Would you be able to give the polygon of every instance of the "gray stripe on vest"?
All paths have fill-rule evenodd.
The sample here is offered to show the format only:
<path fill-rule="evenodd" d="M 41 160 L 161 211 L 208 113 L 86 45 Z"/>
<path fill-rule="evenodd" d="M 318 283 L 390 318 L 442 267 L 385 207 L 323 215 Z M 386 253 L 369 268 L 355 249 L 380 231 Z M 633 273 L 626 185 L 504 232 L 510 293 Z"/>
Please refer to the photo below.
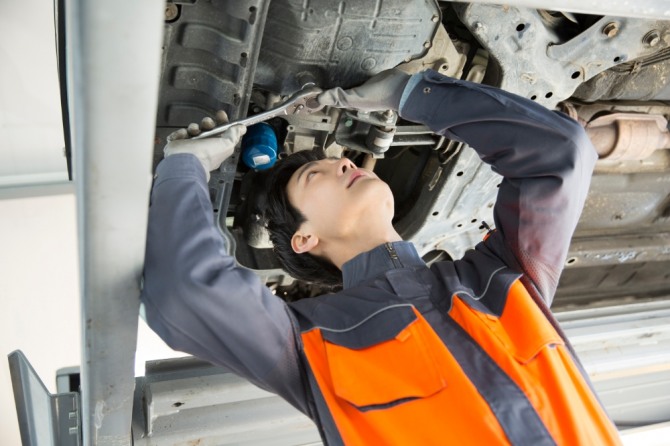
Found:
<path fill-rule="evenodd" d="M 396 308 L 403 307 L 412 308 L 414 305 L 407 303 L 399 304 L 390 305 L 386 307 L 380 309 L 369 315 L 362 320 L 348 327 L 340 329 L 331 328 L 323 326 L 316 325 L 303 332 L 303 334 L 311 331 L 315 329 L 320 329 L 321 331 L 325 331 L 337 333 L 342 333 L 350 331 L 356 329 L 369 320 L 381 313 Z"/>
<path fill-rule="evenodd" d="M 417 319 L 412 306 L 409 304 L 388 307 L 383 310 L 378 311 L 360 323 L 346 330 L 329 330 L 322 327 L 321 334 L 324 340 L 337 345 L 356 350 L 366 348 L 387 341 L 394 339 L 400 332 Z"/>
<path fill-rule="evenodd" d="M 307 372 L 314 401 L 317 411 L 317 418 L 312 420 L 316 423 L 325 446 L 344 446 L 344 442 L 342 438 L 328 406 L 310 367 L 308 361 L 304 358 L 307 365 Z"/>
<path fill-rule="evenodd" d="M 525 394 L 516 384 L 472 338 L 462 327 L 446 314 L 440 312 L 440 317 L 435 313 L 424 315 L 427 320 L 441 317 L 444 324 L 439 321 L 430 321 L 432 326 L 492 411 L 510 442 L 516 446 L 555 446 L 556 443 Z M 422 274 L 432 283 L 431 298 L 439 302 L 441 292 L 447 293 L 428 269 Z"/>

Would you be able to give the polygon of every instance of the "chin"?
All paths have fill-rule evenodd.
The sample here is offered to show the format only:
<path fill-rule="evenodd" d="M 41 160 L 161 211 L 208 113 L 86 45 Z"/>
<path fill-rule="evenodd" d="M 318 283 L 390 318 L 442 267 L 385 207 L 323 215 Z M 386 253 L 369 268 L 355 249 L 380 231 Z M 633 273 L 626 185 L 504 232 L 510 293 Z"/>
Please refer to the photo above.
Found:
<path fill-rule="evenodd" d="M 371 212 L 389 214 L 389 220 L 393 218 L 394 208 L 394 198 L 390 188 L 386 183 L 379 179 L 373 179 L 369 180 L 365 180 L 365 184 L 360 184 L 357 186 L 363 186 L 359 190 L 354 198 L 354 202 L 352 208 L 357 209 L 366 218 L 370 218 Z"/>

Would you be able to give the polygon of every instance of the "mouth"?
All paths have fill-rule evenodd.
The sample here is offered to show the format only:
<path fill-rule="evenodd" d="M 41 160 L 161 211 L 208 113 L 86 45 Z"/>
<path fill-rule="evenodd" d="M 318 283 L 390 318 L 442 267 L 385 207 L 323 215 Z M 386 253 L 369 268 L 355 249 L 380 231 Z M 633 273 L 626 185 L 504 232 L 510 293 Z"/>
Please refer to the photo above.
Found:
<path fill-rule="evenodd" d="M 356 181 L 357 180 L 367 175 L 363 172 L 359 170 L 355 170 L 350 176 L 347 188 L 350 188 Z"/>

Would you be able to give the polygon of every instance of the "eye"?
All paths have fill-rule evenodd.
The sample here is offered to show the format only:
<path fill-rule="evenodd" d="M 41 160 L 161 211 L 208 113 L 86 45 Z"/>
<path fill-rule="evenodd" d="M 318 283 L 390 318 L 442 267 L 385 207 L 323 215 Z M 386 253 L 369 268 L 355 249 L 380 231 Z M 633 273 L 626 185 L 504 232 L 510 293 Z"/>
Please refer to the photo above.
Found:
<path fill-rule="evenodd" d="M 309 171 L 307 174 L 307 181 L 308 181 L 317 173 L 319 172 L 317 171 Z"/>

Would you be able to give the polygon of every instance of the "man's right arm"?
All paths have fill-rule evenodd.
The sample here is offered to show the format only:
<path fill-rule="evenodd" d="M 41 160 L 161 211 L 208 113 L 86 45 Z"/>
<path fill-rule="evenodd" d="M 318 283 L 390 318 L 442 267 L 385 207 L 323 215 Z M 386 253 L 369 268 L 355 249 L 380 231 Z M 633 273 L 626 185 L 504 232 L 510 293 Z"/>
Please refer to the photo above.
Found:
<path fill-rule="evenodd" d="M 205 172 L 195 156 L 184 153 L 169 156 L 159 164 L 152 192 L 147 240 L 142 300 L 145 306 L 148 325 L 171 347 L 224 366 L 264 388 L 277 393 L 307 414 L 305 392 L 299 366 L 299 357 L 294 326 L 286 304 L 267 289 L 253 272 L 237 265 L 234 258 L 226 254 L 225 242 L 214 223 Z"/>

